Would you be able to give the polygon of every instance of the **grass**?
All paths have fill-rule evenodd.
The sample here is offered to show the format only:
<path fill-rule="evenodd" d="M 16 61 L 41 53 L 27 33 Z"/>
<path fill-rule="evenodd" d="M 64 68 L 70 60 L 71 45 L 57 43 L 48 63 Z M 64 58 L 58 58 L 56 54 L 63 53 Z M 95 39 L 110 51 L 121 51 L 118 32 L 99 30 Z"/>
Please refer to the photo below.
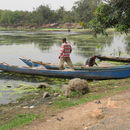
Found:
<path fill-rule="evenodd" d="M 72 98 L 74 99 L 70 98 L 66 99 L 67 98 L 60 99 L 58 100 L 54 103 L 56 108 L 62 109 L 70 107 L 81 104 L 91 101 L 102 98 L 103 96 L 103 94 L 99 94 L 95 95 L 88 94 L 88 96 L 84 96 L 79 98 Z"/>
<path fill-rule="evenodd" d="M 86 103 L 92 101 L 103 98 L 104 97 L 111 96 L 117 93 L 117 92 L 121 92 L 121 91 L 130 89 L 130 86 L 126 87 L 117 88 L 113 91 L 110 91 L 106 93 L 104 93 L 104 92 L 96 94 L 97 93 L 93 94 L 89 94 L 86 96 L 76 99 L 77 98 L 73 99 L 67 99 L 57 100 L 55 103 L 55 107 L 61 109 L 67 108 L 70 107 L 77 105 Z"/>
<path fill-rule="evenodd" d="M 5 124 L 4 124 L 0 126 L 0 130 L 10 130 L 10 129 L 25 125 L 25 124 L 29 124 L 30 123 L 37 118 L 39 118 L 39 116 L 32 114 L 19 114 L 21 115 L 17 115 L 13 120 L 11 120 Z"/>
<path fill-rule="evenodd" d="M 117 80 L 119 81 L 113 80 L 108 80 L 96 82 L 88 83 L 90 84 L 89 89 L 90 87 L 90 93 L 87 94 L 82 96 L 77 97 L 77 96 L 76 94 L 74 98 L 73 95 L 71 98 L 67 98 L 63 96 L 62 97 L 58 97 L 60 98 L 54 102 L 55 107 L 60 109 L 64 109 L 65 108 L 70 107 L 81 104 L 92 101 L 106 97 L 112 96 L 113 95 L 119 92 L 124 91 L 130 89 L 130 85 L 128 85 L 130 81 L 128 80 L 130 79 L 124 79 L 126 80 L 122 79 L 124 80 Z"/>
<path fill-rule="evenodd" d="M 48 31 L 46 32 L 51 31 L 67 31 L 69 29 L 63 28 L 38 28 L 37 31 Z"/>

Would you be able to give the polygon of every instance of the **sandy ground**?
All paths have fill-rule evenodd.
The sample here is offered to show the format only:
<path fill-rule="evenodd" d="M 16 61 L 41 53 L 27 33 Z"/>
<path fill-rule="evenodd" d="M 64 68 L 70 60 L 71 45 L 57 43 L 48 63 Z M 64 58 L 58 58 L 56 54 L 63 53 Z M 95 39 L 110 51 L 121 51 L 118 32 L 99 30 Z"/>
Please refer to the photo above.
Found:
<path fill-rule="evenodd" d="M 124 130 L 130 130 L 130 89 L 129 91 L 117 94 L 117 95 L 107 98 L 99 100 L 98 100 L 84 104 L 74 107 L 68 108 L 54 116 L 49 118 L 42 122 L 43 121 L 34 121 L 33 123 L 22 128 L 17 128 L 14 130 Z"/>

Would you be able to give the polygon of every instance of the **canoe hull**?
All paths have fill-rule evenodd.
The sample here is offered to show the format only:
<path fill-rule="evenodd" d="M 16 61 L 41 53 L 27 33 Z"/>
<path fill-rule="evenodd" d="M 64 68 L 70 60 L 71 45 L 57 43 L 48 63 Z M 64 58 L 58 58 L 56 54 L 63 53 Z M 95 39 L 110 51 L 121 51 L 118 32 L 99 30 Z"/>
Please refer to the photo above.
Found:
<path fill-rule="evenodd" d="M 95 67 L 95 69 L 81 70 L 70 71 L 60 70 L 50 70 L 36 69 L 35 67 L 35 69 L 27 67 L 21 67 L 8 65 L 2 64 L 0 64 L 0 70 L 11 72 L 23 73 L 24 74 L 38 75 L 50 77 L 63 78 L 75 78 L 90 79 L 94 79 L 98 80 L 105 79 L 115 79 L 126 78 L 130 77 L 130 67 L 129 65 L 111 68 L 96 69 Z"/>

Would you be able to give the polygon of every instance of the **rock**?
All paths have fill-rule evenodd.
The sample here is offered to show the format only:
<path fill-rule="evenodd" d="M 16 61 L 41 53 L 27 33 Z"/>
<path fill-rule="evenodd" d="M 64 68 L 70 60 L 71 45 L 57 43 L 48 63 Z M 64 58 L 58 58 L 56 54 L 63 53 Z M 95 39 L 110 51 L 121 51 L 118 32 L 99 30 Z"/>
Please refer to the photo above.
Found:
<path fill-rule="evenodd" d="M 59 97 L 63 96 L 59 94 L 58 97 Z"/>
<path fill-rule="evenodd" d="M 97 104 L 101 104 L 101 101 L 99 100 L 94 102 Z"/>
<path fill-rule="evenodd" d="M 73 91 L 77 91 L 81 93 L 81 94 L 85 94 L 85 93 L 89 92 L 88 84 L 86 80 L 78 78 L 76 78 L 71 80 L 70 80 L 68 84 L 69 85 L 64 85 L 63 88 L 66 96 L 70 96 L 68 95 Z"/>
<path fill-rule="evenodd" d="M 47 97 L 50 97 L 50 94 L 48 92 L 44 92 L 43 97 L 43 99 Z"/>
<path fill-rule="evenodd" d="M 53 103 L 54 102 L 49 102 L 48 105 L 52 105 Z"/>
<path fill-rule="evenodd" d="M 25 108 L 25 109 L 30 107 L 27 106 L 22 107 Z"/>
<path fill-rule="evenodd" d="M 31 109 L 35 107 L 36 106 L 30 106 L 29 108 Z"/>
<path fill-rule="evenodd" d="M 34 93 L 35 95 L 39 95 L 39 93 Z"/>
<path fill-rule="evenodd" d="M 49 86 L 47 83 L 41 83 L 43 84 L 39 84 L 37 88 L 41 89 L 46 88 Z"/>
<path fill-rule="evenodd" d="M 59 93 L 55 93 L 53 94 L 55 97 L 59 96 Z"/>
<path fill-rule="evenodd" d="M 120 86 L 114 86 L 114 88 L 118 88 Z"/>
<path fill-rule="evenodd" d="M 56 119 L 59 121 L 61 121 L 65 118 L 61 117 L 58 117 Z"/>
<path fill-rule="evenodd" d="M 13 86 L 8 85 L 5 87 L 10 88 Z"/>

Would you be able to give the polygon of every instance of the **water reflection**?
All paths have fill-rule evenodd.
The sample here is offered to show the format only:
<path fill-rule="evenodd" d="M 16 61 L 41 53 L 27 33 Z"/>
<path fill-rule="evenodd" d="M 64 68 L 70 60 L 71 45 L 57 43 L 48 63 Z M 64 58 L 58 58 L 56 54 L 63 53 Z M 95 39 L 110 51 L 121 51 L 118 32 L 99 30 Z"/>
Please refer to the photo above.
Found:
<path fill-rule="evenodd" d="M 0 45 L 1 43 L 0 52 L 0 62 L 6 62 L 11 64 L 22 65 L 24 65 L 17 59 L 20 57 L 25 57 L 33 59 L 41 60 L 45 62 L 47 62 L 58 63 L 59 59 L 58 58 L 59 54 L 59 50 L 61 43 L 61 41 L 62 37 L 57 35 L 57 32 L 55 35 L 51 33 L 51 34 L 40 33 L 40 35 L 37 34 L 33 35 L 29 33 L 29 36 L 28 34 L 26 35 L 20 32 L 20 34 L 18 36 L 10 35 L 12 33 L 8 33 L 4 35 L 0 35 Z M 83 60 L 84 60 L 82 56 L 78 55 L 75 53 L 73 53 L 72 56 L 73 62 L 79 62 L 79 61 L 83 62 Z M 72 43 L 73 45 L 73 42 Z"/>
<path fill-rule="evenodd" d="M 127 44 L 126 37 L 128 37 L 124 34 L 120 35 L 122 34 L 114 34 L 112 42 L 109 44 L 109 43 L 104 46 L 102 50 L 102 55 L 111 56 L 128 56 L 127 51 L 128 51 L 127 48 Z"/>

